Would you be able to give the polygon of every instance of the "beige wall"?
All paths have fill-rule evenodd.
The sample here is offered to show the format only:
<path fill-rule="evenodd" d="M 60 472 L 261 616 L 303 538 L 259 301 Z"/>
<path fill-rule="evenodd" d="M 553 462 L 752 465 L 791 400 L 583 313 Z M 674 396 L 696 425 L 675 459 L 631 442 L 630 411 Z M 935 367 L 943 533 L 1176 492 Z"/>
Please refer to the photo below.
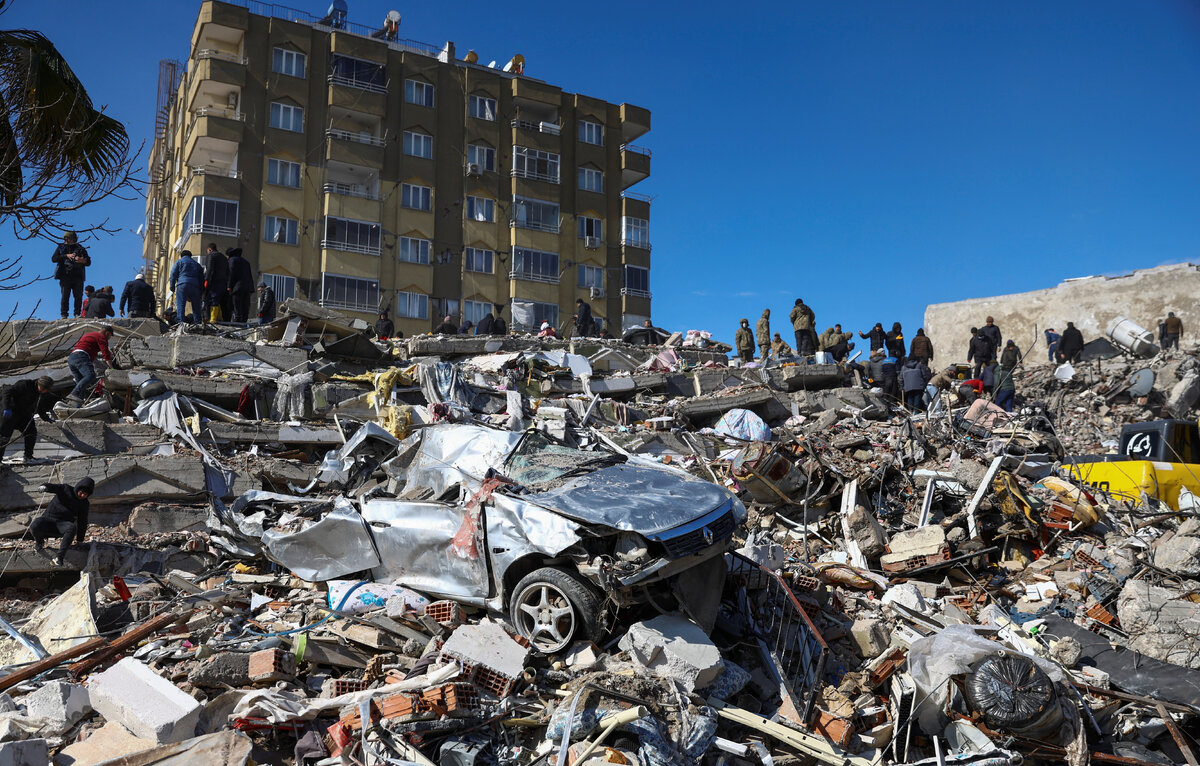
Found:
<path fill-rule="evenodd" d="M 1172 310 L 1184 321 L 1185 339 L 1200 329 L 1200 266 L 1188 263 L 1140 270 L 1118 277 L 1093 277 L 1069 280 L 1051 288 L 1031 292 L 929 305 L 925 312 L 924 328 L 934 344 L 936 362 L 943 365 L 966 360 L 970 327 L 982 325 L 988 315 L 993 316 L 1005 339 L 1011 338 L 1025 351 L 1036 338 L 1032 359 L 1046 360 L 1043 330 L 1050 326 L 1061 333 L 1068 321 L 1073 321 L 1087 342 L 1104 333 L 1109 320 L 1119 315 L 1127 317 L 1157 335 L 1157 321 Z"/>

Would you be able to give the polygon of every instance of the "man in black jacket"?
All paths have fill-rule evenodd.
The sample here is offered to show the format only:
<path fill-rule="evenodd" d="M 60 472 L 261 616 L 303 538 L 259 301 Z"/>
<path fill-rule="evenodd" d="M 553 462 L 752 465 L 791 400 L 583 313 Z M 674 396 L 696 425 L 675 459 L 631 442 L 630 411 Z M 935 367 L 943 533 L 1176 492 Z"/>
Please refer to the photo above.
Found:
<path fill-rule="evenodd" d="M 34 539 L 35 550 L 41 554 L 46 537 L 62 536 L 56 564 L 62 566 L 67 552 L 73 540 L 81 544 L 85 541 L 90 503 L 89 499 L 94 490 L 94 480 L 90 478 L 82 478 L 74 487 L 64 484 L 43 484 L 41 488 L 46 492 L 52 493 L 53 497 L 44 513 L 30 524 L 30 532 Z"/>
<path fill-rule="evenodd" d="M 273 289 L 264 281 L 258 285 L 259 295 L 258 318 L 260 325 L 269 324 L 275 320 L 276 314 L 276 299 Z"/>
<path fill-rule="evenodd" d="M 384 311 L 379 313 L 379 318 L 375 324 L 375 328 L 377 339 L 382 341 L 387 340 L 395 336 L 395 331 L 394 322 L 389 318 L 388 312 Z"/>
<path fill-rule="evenodd" d="M 970 341 L 967 362 L 974 362 L 973 378 L 980 378 L 983 369 L 994 360 L 996 350 L 990 341 L 979 328 L 972 328 L 972 337 Z"/>
<path fill-rule="evenodd" d="M 595 331 L 595 325 L 590 304 L 578 297 L 576 301 L 575 326 L 575 335 L 579 337 L 587 337 L 593 335 Z"/>
<path fill-rule="evenodd" d="M 211 321 L 223 321 L 227 318 L 224 312 L 224 302 L 226 301 L 229 282 L 229 268 L 227 256 L 221 252 L 215 243 L 209 243 L 206 255 L 204 282 L 205 280 L 203 321 L 207 323 Z"/>
<path fill-rule="evenodd" d="M 1058 344 L 1057 357 L 1060 362 L 1077 362 L 1084 346 L 1083 336 L 1080 331 L 1074 326 L 1073 322 L 1068 322 L 1067 327 L 1063 332 Z"/>
<path fill-rule="evenodd" d="M 27 379 L 20 380 L 5 391 L 3 397 L 3 419 L 0 423 L 0 459 L 2 459 L 15 431 L 21 431 L 24 435 L 24 450 L 23 459 L 27 462 L 32 459 L 37 436 L 34 414 L 38 414 L 47 422 L 52 421 L 51 408 L 58 399 L 50 392 L 53 385 L 52 379 L 48 376 L 41 376 L 35 381 Z"/>
<path fill-rule="evenodd" d="M 255 290 L 252 270 L 248 261 L 243 257 L 241 248 L 231 248 L 226 251 L 228 258 L 229 284 L 229 293 L 232 305 L 232 322 L 247 323 L 250 307 L 250 296 Z"/>
<path fill-rule="evenodd" d="M 120 314 L 123 318 L 128 307 L 129 316 L 135 318 L 153 318 L 156 313 L 156 300 L 153 289 L 144 280 L 144 275 L 139 272 L 134 279 L 126 283 L 119 304 Z"/>
<path fill-rule="evenodd" d="M 64 232 L 62 244 L 58 245 L 52 257 L 52 262 L 56 264 L 54 278 L 59 282 L 61 291 L 60 314 L 63 319 L 68 318 L 68 305 L 70 297 L 74 296 L 74 312 L 69 316 L 80 316 L 82 312 L 82 297 L 87 265 L 91 265 L 90 256 L 85 248 L 78 243 L 76 232 Z"/>

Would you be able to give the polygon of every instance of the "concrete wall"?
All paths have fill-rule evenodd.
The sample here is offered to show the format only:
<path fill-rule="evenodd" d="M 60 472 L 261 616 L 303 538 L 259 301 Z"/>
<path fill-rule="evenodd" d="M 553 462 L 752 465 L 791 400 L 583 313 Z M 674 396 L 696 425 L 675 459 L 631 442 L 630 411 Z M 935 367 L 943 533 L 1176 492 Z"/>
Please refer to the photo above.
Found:
<path fill-rule="evenodd" d="M 1011 338 L 1025 351 L 1036 336 L 1037 342 L 1031 354 L 1033 359 L 1046 360 L 1046 347 L 1042 330 L 1051 326 L 1061 333 L 1068 321 L 1073 321 L 1083 334 L 1085 342 L 1103 334 L 1109 321 L 1117 315 L 1122 315 L 1152 331 L 1157 339 L 1157 321 L 1173 310 L 1184 322 L 1184 345 L 1200 327 L 1200 265 L 1187 263 L 1140 270 L 1119 277 L 1091 277 L 1065 281 L 1052 288 L 1023 293 L 928 305 L 923 326 L 935 346 L 935 362 L 939 365 L 965 361 L 971 326 L 982 326 L 987 316 L 993 316 L 1005 339 Z"/>

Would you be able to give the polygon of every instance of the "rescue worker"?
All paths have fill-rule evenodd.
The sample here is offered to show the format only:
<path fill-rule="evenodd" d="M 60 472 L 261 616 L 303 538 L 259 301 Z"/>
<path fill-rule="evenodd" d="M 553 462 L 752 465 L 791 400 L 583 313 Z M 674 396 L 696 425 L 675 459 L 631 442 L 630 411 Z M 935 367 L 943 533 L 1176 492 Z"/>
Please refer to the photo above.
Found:
<path fill-rule="evenodd" d="M 761 362 L 766 363 L 771 351 L 771 335 L 769 318 L 770 316 L 770 308 L 764 310 L 755 327 L 756 343 L 760 351 Z"/>
<path fill-rule="evenodd" d="M 772 357 L 779 358 L 785 356 L 793 356 L 793 349 L 782 339 L 780 334 L 777 331 L 773 336 L 770 349 Z"/>
<path fill-rule="evenodd" d="M 859 332 L 860 339 L 870 339 L 870 351 L 882 350 L 885 346 L 886 338 L 886 334 L 882 327 L 882 323 L 878 323 L 867 333 Z"/>
<path fill-rule="evenodd" d="M 45 422 L 54 421 L 50 410 L 57 399 L 51 392 L 53 381 L 49 376 L 41 376 L 36 380 L 24 379 L 17 382 L 5 390 L 3 397 L 3 419 L 0 423 L 0 459 L 2 459 L 15 431 L 23 432 L 24 439 L 23 463 L 33 460 L 37 435 L 35 415 L 40 415 Z"/>
<path fill-rule="evenodd" d="M 124 317 L 128 308 L 130 318 L 154 318 L 157 306 L 153 288 L 144 281 L 144 274 L 138 273 L 133 280 L 127 282 L 124 288 L 119 305 L 120 315 Z"/>
<path fill-rule="evenodd" d="M 1006 368 L 1002 362 L 996 375 L 994 403 L 1010 414 L 1013 410 L 1015 399 L 1015 366 Z M 1013 344 L 1010 339 L 1007 344 Z"/>
<path fill-rule="evenodd" d="M 495 318 L 491 311 L 483 316 L 475 327 L 475 335 L 480 336 L 485 336 L 494 334 L 495 322 Z"/>
<path fill-rule="evenodd" d="M 108 342 L 115 333 L 111 325 L 104 325 L 100 331 L 86 333 L 81 336 L 67 357 L 67 362 L 75 381 L 75 386 L 66 398 L 68 402 L 79 407 L 91 393 L 99 380 L 94 367 L 94 362 L 97 355 L 102 355 L 111 366 L 116 367 L 109 349 Z"/>
<path fill-rule="evenodd" d="M 84 296 L 82 306 L 77 315 L 81 318 L 85 316 L 91 297 L 95 294 L 96 290 L 94 286 L 90 285 L 84 286 Z"/>
<path fill-rule="evenodd" d="M 735 345 L 737 352 L 743 363 L 752 362 L 754 357 L 754 337 L 750 329 L 748 319 L 742 318 L 738 329 L 735 334 Z"/>
<path fill-rule="evenodd" d="M 1000 358 L 1000 364 L 1001 368 L 1011 370 L 1015 369 L 1022 359 L 1022 354 L 1015 344 L 1011 339 L 1006 342 Z"/>
<path fill-rule="evenodd" d="M 456 335 L 460 331 L 454 323 L 451 316 L 447 315 L 443 319 L 441 324 L 440 324 L 434 329 L 433 334 L 438 335 L 444 334 L 449 335 Z"/>
<path fill-rule="evenodd" d="M 183 250 L 178 261 L 174 265 L 170 273 L 169 282 L 169 289 L 175 293 L 177 318 L 181 322 L 187 321 L 194 324 L 199 322 L 202 309 L 201 293 L 204 280 L 204 268 L 193 259 L 192 253 L 188 250 Z M 186 314 L 185 307 L 190 303 L 193 314 Z"/>
<path fill-rule="evenodd" d="M 264 280 L 258 284 L 258 293 L 259 293 L 257 317 L 260 325 L 264 325 L 274 321 L 276 316 L 276 298 L 273 290 Z"/>
<path fill-rule="evenodd" d="M 85 542 L 90 503 L 89 499 L 94 490 L 95 483 L 92 478 L 83 478 L 73 486 L 63 484 L 42 484 L 41 489 L 52 494 L 52 498 L 44 513 L 30 524 L 30 533 L 33 538 L 36 552 L 43 553 L 45 538 L 60 536 L 61 541 L 56 563 L 60 566 L 64 565 L 65 555 L 73 540 L 81 544 Z"/>
<path fill-rule="evenodd" d="M 589 337 L 595 334 L 595 325 L 590 304 L 586 302 L 581 298 L 576 298 L 575 329 L 575 335 L 578 337 Z"/>
<path fill-rule="evenodd" d="M 379 313 L 379 318 L 375 324 L 375 330 L 377 335 L 377 339 L 384 342 L 394 336 L 395 332 L 394 323 L 389 317 L 388 312 L 384 311 Z"/>
<path fill-rule="evenodd" d="M 807 356 L 812 354 L 814 350 L 813 328 L 815 324 L 815 315 L 811 308 L 804 304 L 802 298 L 797 298 L 793 308 L 789 315 L 794 330 L 796 345 L 796 353 L 800 356 Z"/>
<path fill-rule="evenodd" d="M 923 328 L 919 328 L 910 345 L 909 354 L 911 358 L 923 360 L 927 364 L 933 361 L 934 355 L 933 347 L 930 339 L 925 334 Z"/>
<path fill-rule="evenodd" d="M 251 294 L 256 290 L 253 281 L 253 273 L 249 263 L 242 255 L 242 249 L 234 247 L 227 250 L 229 279 L 229 294 L 231 306 L 231 318 L 233 322 L 244 323 L 248 322 Z"/>
<path fill-rule="evenodd" d="M 1048 361 L 1053 362 L 1055 359 L 1058 346 L 1061 336 L 1053 328 L 1049 328 L 1044 331 L 1044 335 L 1048 351 Z"/>
<path fill-rule="evenodd" d="M 904 396 L 905 407 L 915 412 L 924 410 L 924 399 L 926 386 L 932 377 L 931 372 L 922 359 L 910 358 L 905 362 L 900 374 L 900 380 Z"/>
<path fill-rule="evenodd" d="M 1078 361 L 1084 345 L 1082 333 L 1074 326 L 1073 322 L 1068 322 L 1067 327 L 1063 332 L 1058 344 L 1057 359 L 1061 362 L 1073 362 Z"/>
<path fill-rule="evenodd" d="M 1166 337 L 1163 347 L 1164 350 L 1173 348 L 1178 350 L 1179 346 L 1179 340 L 1183 333 L 1183 324 L 1180 318 L 1179 319 L 1172 310 L 1168 315 L 1165 321 Z"/>
<path fill-rule="evenodd" d="M 505 321 L 502 316 L 503 306 L 498 304 L 494 305 L 494 312 L 493 333 L 497 335 L 503 336 L 507 334 L 507 326 Z"/>
<path fill-rule="evenodd" d="M 841 324 L 837 324 L 823 332 L 819 339 L 819 349 L 831 355 L 835 361 L 842 361 L 853 348 L 853 344 L 847 342 L 853 337 L 853 333 L 843 333 Z"/>
<path fill-rule="evenodd" d="M 115 296 L 109 287 L 104 287 L 95 291 L 88 303 L 84 316 L 90 319 L 103 319 L 114 316 L 113 304 Z"/>
<path fill-rule="evenodd" d="M 982 332 L 980 328 L 971 328 L 972 336 L 969 345 L 967 363 L 974 362 L 973 377 L 977 379 L 981 377 L 981 372 L 984 367 L 991 362 L 994 357 L 995 350 L 990 341 Z"/>
<path fill-rule="evenodd" d="M 892 329 L 885 335 L 885 343 L 889 355 L 896 358 L 898 361 L 904 358 L 905 354 L 905 345 L 900 322 L 894 322 Z"/>
<path fill-rule="evenodd" d="M 995 352 L 999 352 L 1003 346 L 1002 339 L 1002 335 L 999 327 L 995 325 L 993 316 L 986 316 L 985 325 L 980 328 L 983 335 L 990 341 Z"/>
<path fill-rule="evenodd" d="M 203 321 L 206 323 L 223 321 L 227 318 L 224 310 L 228 292 L 229 278 L 230 274 L 227 256 L 220 251 L 215 243 L 211 243 L 207 246 L 204 281 L 204 303 L 205 307 Z"/>
<path fill-rule="evenodd" d="M 53 277 L 59 282 L 61 292 L 60 309 L 61 318 L 65 320 L 69 316 L 81 316 L 83 311 L 82 298 L 87 266 L 91 265 L 91 260 L 87 250 L 79 244 L 77 234 L 71 230 L 63 234 L 63 242 L 57 246 L 51 260 L 56 266 Z M 73 295 L 74 313 L 69 315 L 68 310 L 69 300 Z"/>

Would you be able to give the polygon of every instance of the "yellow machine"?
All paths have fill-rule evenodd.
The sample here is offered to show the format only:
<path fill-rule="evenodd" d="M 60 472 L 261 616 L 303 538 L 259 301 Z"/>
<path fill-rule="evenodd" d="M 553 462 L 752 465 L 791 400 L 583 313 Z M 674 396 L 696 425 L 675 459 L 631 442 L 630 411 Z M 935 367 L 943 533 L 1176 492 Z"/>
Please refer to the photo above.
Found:
<path fill-rule="evenodd" d="M 1118 497 L 1138 501 L 1143 493 L 1158 500 L 1173 510 L 1179 510 L 1180 493 L 1185 489 L 1200 498 L 1200 427 L 1194 422 L 1179 420 L 1161 420 L 1127 425 L 1122 429 L 1118 454 L 1108 455 L 1069 457 L 1064 460 L 1064 466 L 1073 478 Z"/>

